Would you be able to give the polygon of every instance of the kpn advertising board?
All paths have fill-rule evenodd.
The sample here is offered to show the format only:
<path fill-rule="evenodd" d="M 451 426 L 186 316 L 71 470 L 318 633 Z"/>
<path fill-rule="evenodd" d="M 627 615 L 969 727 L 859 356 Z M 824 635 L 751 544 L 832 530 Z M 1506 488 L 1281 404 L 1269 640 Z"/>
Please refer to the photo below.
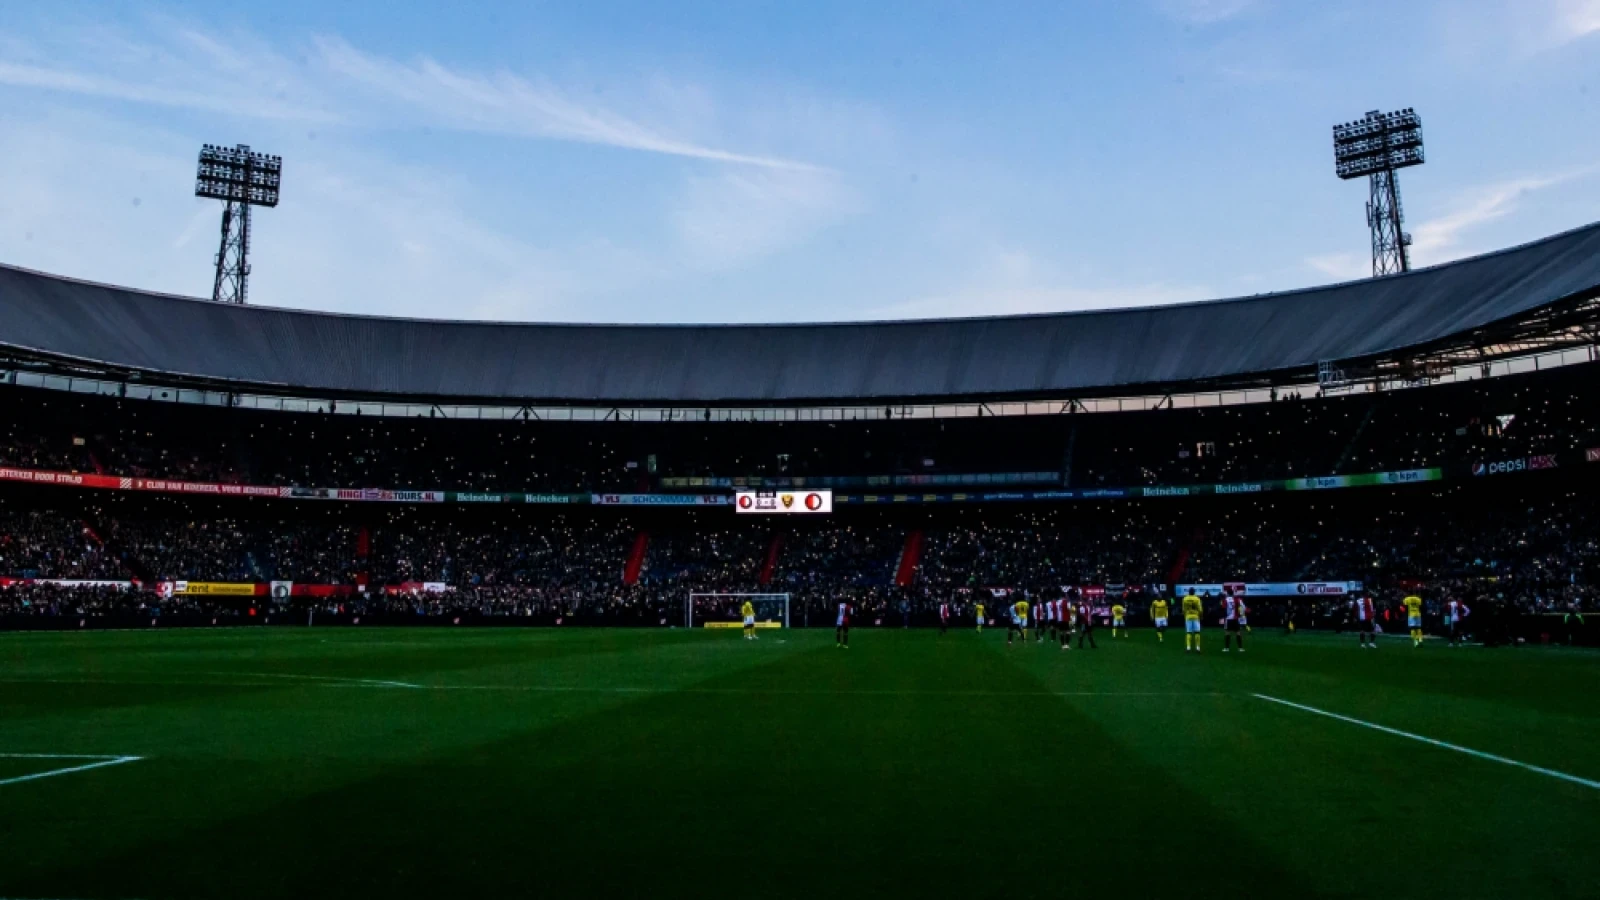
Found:
<path fill-rule="evenodd" d="M 735 495 L 735 510 L 741 514 L 827 514 L 833 511 L 833 494 L 831 490 L 796 490 L 792 491 L 738 491 Z"/>

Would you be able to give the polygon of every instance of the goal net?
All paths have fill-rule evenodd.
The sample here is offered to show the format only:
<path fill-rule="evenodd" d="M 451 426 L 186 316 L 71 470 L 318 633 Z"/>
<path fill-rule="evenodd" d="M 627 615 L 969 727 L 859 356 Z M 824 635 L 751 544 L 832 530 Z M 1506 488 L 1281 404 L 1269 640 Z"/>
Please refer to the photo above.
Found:
<path fill-rule="evenodd" d="M 741 628 L 743 624 L 742 607 L 747 601 L 753 606 L 757 628 L 789 628 L 790 595 L 786 593 L 740 593 L 694 592 L 689 594 L 686 603 L 686 627 L 725 628 Z"/>

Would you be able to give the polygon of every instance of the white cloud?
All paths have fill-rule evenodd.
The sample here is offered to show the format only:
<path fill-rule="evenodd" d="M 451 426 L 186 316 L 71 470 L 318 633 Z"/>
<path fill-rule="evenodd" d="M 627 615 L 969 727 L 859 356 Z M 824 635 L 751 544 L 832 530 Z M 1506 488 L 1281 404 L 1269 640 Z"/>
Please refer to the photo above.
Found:
<path fill-rule="evenodd" d="M 1554 34 L 1564 42 L 1580 39 L 1600 31 L 1600 0 L 1554 0 Z"/>
<path fill-rule="evenodd" d="M 1453 211 L 1425 221 L 1411 230 L 1413 238 L 1411 252 L 1414 265 L 1433 265 L 1462 256 L 1457 250 L 1463 236 L 1476 228 L 1509 215 L 1527 195 L 1589 175 L 1600 169 L 1596 165 L 1554 174 L 1516 178 L 1488 185 L 1465 192 L 1461 203 Z"/>
<path fill-rule="evenodd" d="M 312 72 L 267 44 L 246 34 L 230 34 L 225 42 L 217 36 L 161 19 L 160 40 L 142 41 L 123 33 L 92 26 L 73 30 L 69 38 L 28 43 L 15 36 L 0 46 L 0 84 L 130 102 L 266 120 L 329 123 L 343 118 Z"/>
<path fill-rule="evenodd" d="M 861 202 L 837 172 L 792 158 L 730 152 L 714 135 L 740 132 L 750 143 L 811 146 L 800 133 L 827 113 L 838 126 L 827 138 L 836 141 L 870 116 L 815 100 L 804 123 L 774 122 L 771 108 L 731 103 L 704 87 L 656 76 L 629 90 L 607 91 L 609 108 L 546 80 L 452 68 L 429 59 L 402 64 L 331 38 L 312 39 L 293 53 L 242 34 L 223 36 L 169 21 L 148 34 L 86 26 L 59 40 L 0 34 L 0 84 L 25 101 L 0 111 L 0 260 L 91 279 L 189 295 L 209 295 L 218 206 L 189 197 L 196 145 L 212 136 L 167 132 L 154 121 L 182 128 L 187 118 L 157 116 L 151 106 L 253 118 L 228 128 L 293 159 L 292 202 L 261 214 L 254 236 L 252 302 L 337 311 L 487 319 L 624 320 L 660 315 L 636 299 L 678 281 L 748 265 L 815 234 Z M 607 145 L 699 161 L 662 170 L 663 187 L 641 191 L 631 210 L 639 235 L 629 247 L 593 235 L 594 223 L 579 217 L 565 233 L 528 229 L 516 218 L 497 226 L 475 208 L 495 183 L 476 174 L 399 164 L 382 132 L 409 125 Z M 793 106 L 796 96 L 777 90 L 771 96 Z"/>
<path fill-rule="evenodd" d="M 805 239 L 853 209 L 854 197 L 837 176 L 827 172 L 740 167 L 690 178 L 675 203 L 657 211 L 660 236 L 630 245 L 578 234 L 538 239 L 490 224 L 476 210 L 475 185 L 450 171 L 396 164 L 383 156 L 323 139 L 314 154 L 295 154 L 293 202 L 257 214 L 253 245 L 252 302 L 286 307 L 436 318 L 568 321 L 663 321 L 682 316 L 681 308 L 660 302 L 661 294 L 710 272 L 726 272 Z M 192 296 L 209 296 L 220 205 L 189 196 L 194 163 L 192 139 L 98 115 L 57 112 L 35 120 L 12 112 L 0 120 L 0 258 L 8 263 L 94 280 Z"/>
<path fill-rule="evenodd" d="M 258 119 L 380 127 L 417 125 L 602 145 L 724 163 L 773 168 L 817 169 L 806 162 L 770 155 L 736 152 L 703 140 L 693 140 L 599 104 L 543 78 L 528 78 L 504 71 L 488 73 L 450 67 L 426 57 L 407 63 L 362 51 L 338 37 L 314 37 L 303 62 L 249 35 L 231 34 L 225 37 L 177 23 L 166 23 L 157 36 L 144 39 L 94 28 L 64 41 L 30 44 L 13 37 L 0 44 L 0 84 Z M 676 86 L 674 95 L 686 106 L 708 107 L 712 101 L 693 86 Z M 659 79 L 637 91 L 645 100 L 660 100 L 669 87 Z"/>
<path fill-rule="evenodd" d="M 308 121 L 331 121 L 334 117 L 323 112 L 276 101 L 269 98 L 244 102 L 236 95 L 230 96 L 225 89 L 214 89 L 208 92 L 162 83 L 136 83 L 114 78 L 55 68 L 0 62 L 0 83 L 15 87 L 34 88 L 89 95 L 117 100 L 185 108 L 214 113 L 235 114 L 245 107 L 252 116 L 267 119 L 296 119 Z"/>
<path fill-rule="evenodd" d="M 453 69 L 426 57 L 409 65 L 362 52 L 340 39 L 323 37 L 315 39 L 320 63 L 332 74 L 377 97 L 399 103 L 416 114 L 460 129 L 598 144 L 720 162 L 775 168 L 810 169 L 808 164 L 776 157 L 739 153 L 666 135 L 639 121 L 595 104 L 581 101 L 573 94 L 545 80 L 532 81 L 505 71 L 489 74 Z"/>
<path fill-rule="evenodd" d="M 1514 213 L 1528 195 L 1591 175 L 1600 170 L 1599 164 L 1557 173 L 1514 178 L 1462 191 L 1454 209 L 1408 228 L 1413 238 L 1409 253 L 1413 267 L 1434 265 L 1469 256 L 1478 251 L 1466 248 L 1466 238 L 1475 230 Z M 1368 277 L 1371 273 L 1370 256 L 1351 252 L 1331 252 L 1307 257 L 1303 260 L 1308 267 L 1334 280 L 1343 281 Z"/>
<path fill-rule="evenodd" d="M 593 299 L 673 276 L 673 271 L 651 256 L 599 241 L 576 239 L 547 247 L 487 225 L 471 213 L 467 186 L 443 171 L 396 166 L 355 150 L 327 149 L 295 166 L 295 202 L 259 212 L 253 236 L 252 300 L 279 306 L 427 317 L 576 320 L 594 318 Z M 88 279 L 192 296 L 209 296 L 220 205 L 188 196 L 195 164 L 191 139 L 94 115 L 57 113 L 41 121 L 0 114 L 0 261 Z"/>

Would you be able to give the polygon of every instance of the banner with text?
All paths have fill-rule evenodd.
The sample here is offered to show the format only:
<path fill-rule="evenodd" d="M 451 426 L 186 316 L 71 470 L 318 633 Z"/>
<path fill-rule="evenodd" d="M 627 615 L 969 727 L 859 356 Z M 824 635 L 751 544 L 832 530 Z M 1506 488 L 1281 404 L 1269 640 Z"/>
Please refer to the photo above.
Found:
<path fill-rule="evenodd" d="M 260 589 L 267 586 L 250 583 L 222 583 L 176 581 L 172 583 L 172 594 L 228 596 L 252 596 L 262 592 Z"/>
<path fill-rule="evenodd" d="M 17 585 L 43 584 L 61 587 L 78 588 L 109 588 L 121 590 L 126 590 L 134 587 L 136 583 L 132 581 L 98 580 L 88 579 L 19 578 L 0 576 L 0 588 L 6 588 Z"/>
<path fill-rule="evenodd" d="M 835 502 L 846 505 L 886 505 L 985 502 L 1036 502 L 1254 494 L 1281 491 L 1301 491 L 1434 482 L 1444 479 L 1443 469 L 1432 468 L 1280 480 L 1187 485 L 1155 485 L 1149 486 L 846 494 L 836 494 L 830 490 L 738 491 L 738 496 L 751 496 L 750 506 L 736 506 L 735 494 L 615 493 L 491 493 L 429 490 L 275 487 L 69 473 L 0 467 L 0 481 L 7 481 L 86 488 L 212 495 L 354 502 L 589 505 L 608 506 L 735 507 L 741 512 L 778 512 L 778 508 L 756 510 L 756 497 L 772 496 L 780 507 L 784 495 L 795 497 L 802 508 L 781 510 L 787 512 L 830 512 Z M 1558 458 L 1546 455 L 1472 465 L 1475 474 L 1494 474 L 1555 468 Z M 814 509 L 803 505 L 807 496 L 824 505 Z M 1599 449 L 1586 452 L 1587 459 L 1600 457 Z"/>
<path fill-rule="evenodd" d="M 1349 581 L 1345 582 L 1253 583 L 1178 584 L 1174 588 L 1179 595 L 1187 593 L 1221 595 L 1225 586 L 1232 587 L 1238 594 L 1242 588 L 1244 597 L 1290 596 L 1316 597 L 1343 596 L 1363 590 L 1363 582 Z"/>
<path fill-rule="evenodd" d="M 899 475 L 831 476 L 789 476 L 783 477 L 761 476 L 667 476 L 660 479 L 661 488 L 728 488 L 752 490 L 789 490 L 855 488 L 932 487 L 960 487 L 1039 484 L 1060 484 L 1062 477 L 1061 472 L 954 473 Z"/>
<path fill-rule="evenodd" d="M 591 494 L 590 502 L 595 505 L 610 506 L 724 506 L 732 504 L 732 498 L 726 495 L 689 495 L 633 493 L 635 494 Z"/>

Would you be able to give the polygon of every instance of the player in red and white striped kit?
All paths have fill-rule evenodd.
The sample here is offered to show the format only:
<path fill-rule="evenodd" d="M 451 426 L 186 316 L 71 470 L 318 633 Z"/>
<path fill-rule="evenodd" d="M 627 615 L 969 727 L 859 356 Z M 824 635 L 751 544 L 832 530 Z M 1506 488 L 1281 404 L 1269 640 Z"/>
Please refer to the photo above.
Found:
<path fill-rule="evenodd" d="M 1224 609 L 1224 653 L 1230 652 L 1230 644 L 1237 639 L 1239 652 L 1244 652 L 1242 622 L 1244 615 L 1244 606 L 1243 601 L 1235 596 L 1233 585 L 1225 585 L 1223 605 Z"/>
<path fill-rule="evenodd" d="M 1454 647 L 1460 644 L 1464 640 L 1465 632 L 1464 619 L 1472 613 L 1464 602 L 1455 599 L 1451 599 L 1445 603 L 1445 622 L 1448 634 L 1449 646 Z"/>
<path fill-rule="evenodd" d="M 1083 649 L 1084 640 L 1087 639 L 1091 649 L 1097 649 L 1094 633 L 1095 624 L 1093 619 L 1094 613 L 1092 602 L 1085 596 L 1079 594 L 1075 610 L 1077 622 L 1077 649 Z"/>
<path fill-rule="evenodd" d="M 1363 594 L 1358 594 L 1352 602 L 1352 607 L 1359 634 L 1361 646 L 1376 649 L 1377 645 L 1376 638 L 1374 631 L 1376 616 L 1375 608 L 1370 596 Z"/>
<path fill-rule="evenodd" d="M 939 610 L 939 620 L 940 634 L 944 635 L 947 631 L 950 618 L 950 605 L 947 601 L 940 603 Z"/>

